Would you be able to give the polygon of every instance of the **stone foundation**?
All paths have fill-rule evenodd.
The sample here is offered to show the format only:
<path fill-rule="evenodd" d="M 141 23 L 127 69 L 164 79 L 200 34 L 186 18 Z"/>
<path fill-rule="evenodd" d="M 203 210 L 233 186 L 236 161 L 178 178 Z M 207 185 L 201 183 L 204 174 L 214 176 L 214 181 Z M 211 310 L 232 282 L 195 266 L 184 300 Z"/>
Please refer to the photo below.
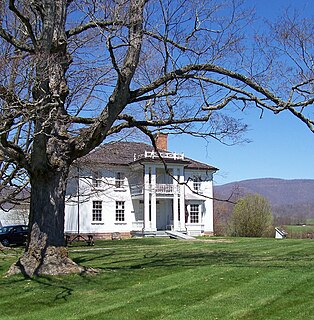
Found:
<path fill-rule="evenodd" d="M 80 233 L 80 236 L 85 237 L 83 238 L 88 239 L 88 236 L 93 236 L 93 240 L 114 240 L 131 238 L 131 233 L 129 232 L 108 232 L 106 233 Z M 66 233 L 67 236 L 71 236 L 70 237 L 71 240 L 77 236 L 77 234 L 73 233 Z"/>

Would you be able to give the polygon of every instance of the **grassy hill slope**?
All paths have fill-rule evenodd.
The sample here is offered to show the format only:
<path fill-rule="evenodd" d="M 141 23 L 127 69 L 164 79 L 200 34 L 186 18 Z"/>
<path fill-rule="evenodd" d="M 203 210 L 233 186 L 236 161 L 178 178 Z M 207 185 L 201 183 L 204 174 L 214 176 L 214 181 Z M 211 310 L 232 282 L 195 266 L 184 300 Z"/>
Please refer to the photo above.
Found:
<path fill-rule="evenodd" d="M 241 320 L 275 320 L 279 319 L 292 320 L 313 319 L 314 309 L 313 299 L 314 291 L 314 263 L 313 240 L 300 240 L 288 239 L 284 240 L 249 238 L 185 241 L 158 239 L 140 239 L 98 242 L 94 248 L 83 247 L 69 250 L 71 257 L 85 266 L 98 268 L 99 273 L 94 275 L 77 275 L 28 279 L 22 277 L 0 278 L 0 295 L 1 320 L 47 320 L 54 319 L 85 320 L 89 319 L 98 320 L 143 320 L 147 319 L 162 320 L 179 320 L 183 319 L 196 320 Z M 0 277 L 16 257 L 3 254 L 0 266 Z"/>

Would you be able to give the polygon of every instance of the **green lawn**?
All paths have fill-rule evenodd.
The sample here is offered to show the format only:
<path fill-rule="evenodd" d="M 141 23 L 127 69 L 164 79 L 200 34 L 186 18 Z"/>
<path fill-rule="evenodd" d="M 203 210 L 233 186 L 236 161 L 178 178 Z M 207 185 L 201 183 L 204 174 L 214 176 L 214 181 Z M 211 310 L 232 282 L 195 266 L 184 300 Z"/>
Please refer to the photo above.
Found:
<path fill-rule="evenodd" d="M 286 225 L 285 224 L 284 229 L 288 234 L 288 237 L 293 238 L 307 238 L 308 236 L 308 234 L 312 236 L 313 233 L 314 235 L 314 225 Z"/>
<path fill-rule="evenodd" d="M 247 320 L 296 319 L 314 319 L 314 240 L 287 239 L 283 240 L 238 238 L 191 241 L 185 241 L 158 239 L 136 239 L 117 241 L 105 241 L 97 243 L 95 247 L 70 248 L 72 258 L 83 265 L 96 267 L 101 271 L 96 275 L 77 275 L 58 277 L 47 277 L 30 280 L 20 277 L 0 278 L 0 320 L 23 319 L 39 320 L 56 319 L 64 320 L 95 319 L 133 319 L 243 319 Z M 3 275 L 8 267 L 17 257 L 7 255 L 0 255 L 0 273 Z"/>

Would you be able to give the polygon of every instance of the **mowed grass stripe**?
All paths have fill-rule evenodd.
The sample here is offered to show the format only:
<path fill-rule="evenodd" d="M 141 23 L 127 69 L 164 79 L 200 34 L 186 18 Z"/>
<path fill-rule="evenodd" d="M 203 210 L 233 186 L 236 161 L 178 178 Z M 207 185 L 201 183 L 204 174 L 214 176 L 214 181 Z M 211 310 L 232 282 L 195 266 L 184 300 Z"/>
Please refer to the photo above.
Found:
<path fill-rule="evenodd" d="M 187 290 L 188 295 L 192 292 L 188 289 L 193 286 L 200 287 L 199 284 L 207 281 L 210 281 L 211 277 L 216 278 L 223 276 L 223 271 L 217 271 L 211 275 L 208 270 L 201 272 L 201 276 L 207 275 L 205 279 L 200 279 L 200 272 L 196 273 L 191 270 L 178 271 L 170 275 L 159 277 L 149 281 L 145 280 L 146 276 L 138 283 L 130 287 L 107 292 L 105 282 L 103 291 L 97 292 L 93 291 L 86 295 L 86 292 L 82 292 L 79 300 L 84 299 L 85 310 L 84 315 L 80 316 L 79 310 L 80 306 L 72 306 L 66 305 L 62 306 L 58 306 L 58 311 L 65 312 L 69 318 L 74 313 L 74 319 L 95 319 L 95 317 L 106 317 L 103 319 L 110 319 L 116 315 L 118 317 L 122 315 L 124 319 L 132 314 L 131 309 L 135 312 L 133 317 L 138 315 L 147 310 L 147 305 L 149 308 L 148 314 L 152 317 L 154 306 L 160 307 L 161 302 L 164 310 L 168 307 L 168 313 L 173 306 L 173 303 L 176 299 L 178 305 L 185 304 L 178 293 L 182 293 L 182 289 Z M 40 319 L 43 315 L 38 313 L 35 319 Z M 54 310 L 51 310 L 51 314 L 54 315 Z M 154 303 L 147 303 L 152 300 Z"/>
<path fill-rule="evenodd" d="M 106 306 L 106 302 L 110 304 L 110 296 L 107 301 L 102 300 L 102 305 L 96 310 L 86 316 L 93 318 L 101 315 L 107 319 L 114 319 L 123 316 L 123 319 L 136 319 L 146 315 L 148 320 L 154 318 L 156 313 L 158 319 L 159 318 L 161 306 L 163 311 L 167 314 L 176 313 L 176 308 L 183 307 L 186 303 L 186 299 L 189 299 L 189 303 L 197 301 L 205 297 L 203 293 L 206 288 L 205 282 L 208 282 L 207 289 L 211 287 L 210 283 L 212 278 L 219 278 L 224 275 L 225 271 L 216 272 L 216 274 L 210 274 L 208 268 L 205 273 L 206 278 L 202 279 L 201 277 L 204 276 L 204 271 L 195 273 L 193 270 L 187 270 L 183 272 L 177 272 L 170 276 L 160 277 L 154 280 L 142 284 L 140 283 L 132 288 L 129 288 L 121 297 L 122 302 L 121 302 L 110 307 Z M 197 292 L 201 295 L 199 297 L 194 291 L 198 288 Z M 83 317 L 79 319 L 85 319 Z"/>
<path fill-rule="evenodd" d="M 97 248 L 103 246 L 104 250 L 71 252 L 72 256 L 83 265 L 99 268 L 101 272 L 94 276 L 83 276 L 47 277 L 28 281 L 20 277 L 1 280 L 0 291 L 1 297 L 0 301 L 1 319 L 76 319 L 223 319 L 302 319 L 301 315 L 311 319 L 310 310 L 314 315 L 312 302 L 314 284 L 313 263 L 313 242 L 309 240 L 291 240 L 277 241 L 273 239 L 235 239 L 218 242 L 202 241 L 188 242 L 169 240 L 144 239 L 113 242 L 109 241 L 97 243 Z M 3 260 L 9 266 L 10 258 Z"/>
<path fill-rule="evenodd" d="M 277 281 L 282 277 L 290 276 L 290 271 L 282 272 L 282 270 L 274 270 L 263 273 L 263 270 L 257 272 L 250 277 L 247 270 L 247 278 L 232 288 L 229 284 L 224 285 L 224 281 L 228 282 L 228 276 L 232 274 L 227 274 L 222 278 L 220 283 L 212 283 L 214 292 L 218 292 L 213 295 L 209 295 L 205 298 L 201 299 L 196 303 L 189 304 L 185 304 L 181 310 L 174 315 L 171 315 L 161 319 L 266 319 L 289 319 L 289 315 L 294 319 L 301 319 L 305 315 L 313 314 L 314 309 L 312 305 L 313 289 L 313 274 L 310 276 L 302 276 L 296 281 Z M 294 290 L 293 288 L 305 287 L 307 284 L 307 288 L 300 293 L 298 289 Z"/>

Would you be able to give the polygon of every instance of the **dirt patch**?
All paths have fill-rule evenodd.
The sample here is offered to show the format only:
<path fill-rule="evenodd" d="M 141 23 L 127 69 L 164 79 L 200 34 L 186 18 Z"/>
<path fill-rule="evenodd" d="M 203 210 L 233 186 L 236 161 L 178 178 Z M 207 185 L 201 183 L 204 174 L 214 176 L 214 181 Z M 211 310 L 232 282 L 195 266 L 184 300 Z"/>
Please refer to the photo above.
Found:
<path fill-rule="evenodd" d="M 234 243 L 234 240 L 226 239 L 202 239 L 204 240 L 200 239 L 196 239 L 196 241 L 201 242 L 219 243 Z"/>

